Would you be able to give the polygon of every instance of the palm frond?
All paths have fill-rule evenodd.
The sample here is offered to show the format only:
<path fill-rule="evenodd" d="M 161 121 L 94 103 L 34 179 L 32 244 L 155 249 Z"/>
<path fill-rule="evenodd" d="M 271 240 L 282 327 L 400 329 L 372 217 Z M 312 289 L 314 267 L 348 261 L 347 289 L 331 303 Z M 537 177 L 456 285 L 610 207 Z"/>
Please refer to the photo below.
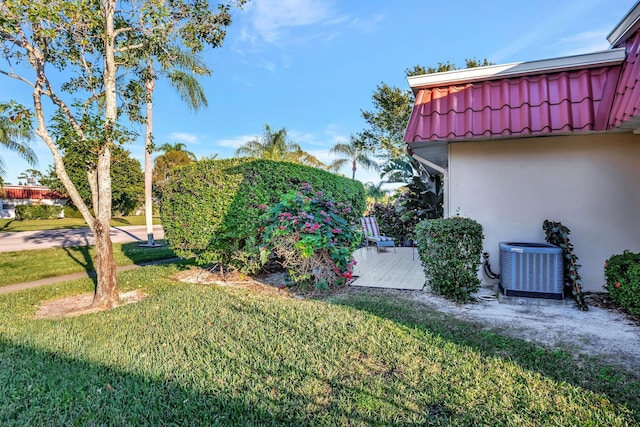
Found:
<path fill-rule="evenodd" d="M 169 81 L 185 104 L 194 111 L 196 111 L 202 107 L 208 107 L 208 102 L 203 87 L 199 84 L 198 80 L 192 75 L 180 70 L 172 70 L 167 76 Z"/>

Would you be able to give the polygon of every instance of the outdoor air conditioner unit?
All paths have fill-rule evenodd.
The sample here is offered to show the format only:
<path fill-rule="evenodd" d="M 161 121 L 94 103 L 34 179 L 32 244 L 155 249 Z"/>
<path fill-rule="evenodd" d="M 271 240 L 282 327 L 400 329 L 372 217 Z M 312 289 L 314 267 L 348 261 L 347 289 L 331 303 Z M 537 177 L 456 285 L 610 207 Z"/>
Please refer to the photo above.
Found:
<path fill-rule="evenodd" d="M 534 243 L 501 242 L 499 246 L 500 250 L 500 286 L 506 296 L 518 296 L 557 299 L 563 299 L 564 295 L 563 289 L 564 285 L 563 254 L 561 248 L 548 244 Z"/>

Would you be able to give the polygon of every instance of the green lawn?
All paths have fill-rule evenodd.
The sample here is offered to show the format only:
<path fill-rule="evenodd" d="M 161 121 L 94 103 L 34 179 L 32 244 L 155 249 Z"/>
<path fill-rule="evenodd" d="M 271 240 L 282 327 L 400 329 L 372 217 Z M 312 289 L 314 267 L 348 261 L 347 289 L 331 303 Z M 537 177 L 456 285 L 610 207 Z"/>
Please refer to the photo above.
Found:
<path fill-rule="evenodd" d="M 49 277 L 53 277 L 85 271 L 94 270 L 95 246 L 79 246 L 81 247 L 55 248 L 7 252 L 0 252 L 0 286 L 37 280 Z M 129 243 L 114 243 L 113 248 L 117 266 L 121 266 L 171 258 L 175 257 L 174 253 L 167 245 L 156 248 L 143 248 L 139 247 L 140 242 L 131 242 Z M 162 239 L 157 243 L 165 243 Z"/>
<path fill-rule="evenodd" d="M 93 289 L 90 279 L 0 296 L 0 425 L 15 425 L 371 425 L 610 426 L 637 425 L 640 418 L 640 379 L 638 374 L 613 368 L 600 361 L 560 351 L 553 351 L 483 330 L 475 325 L 381 294 L 339 295 L 323 300 L 294 299 L 283 294 L 233 286 L 193 285 L 175 282 L 168 277 L 179 267 L 165 264 L 119 274 L 122 290 L 141 289 L 151 295 L 144 301 L 102 313 L 55 321 L 31 320 L 40 301 Z"/>
<path fill-rule="evenodd" d="M 84 228 L 88 226 L 82 218 L 62 218 L 51 220 L 27 220 L 19 221 L 12 219 L 0 219 L 0 232 L 10 232 L 33 231 L 45 230 L 66 229 Z M 131 216 L 116 218 L 112 218 L 111 222 L 111 226 L 145 225 L 145 215 Z M 154 217 L 153 224 L 161 224 L 159 217 Z"/>

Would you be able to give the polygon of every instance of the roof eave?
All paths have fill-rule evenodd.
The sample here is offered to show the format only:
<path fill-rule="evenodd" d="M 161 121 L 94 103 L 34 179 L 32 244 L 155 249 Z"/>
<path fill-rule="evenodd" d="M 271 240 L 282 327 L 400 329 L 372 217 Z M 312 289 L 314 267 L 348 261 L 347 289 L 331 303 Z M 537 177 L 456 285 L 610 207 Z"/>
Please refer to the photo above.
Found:
<path fill-rule="evenodd" d="M 612 46 L 617 47 L 623 43 L 639 29 L 640 29 L 640 1 L 634 5 L 613 30 L 608 34 L 607 39 Z"/>
<path fill-rule="evenodd" d="M 407 81 L 415 94 L 419 89 L 442 86 L 516 77 L 546 73 L 616 65 L 621 64 L 625 59 L 625 48 L 616 48 L 607 50 L 585 54 L 548 59 L 472 68 L 459 70 L 408 77 Z"/>

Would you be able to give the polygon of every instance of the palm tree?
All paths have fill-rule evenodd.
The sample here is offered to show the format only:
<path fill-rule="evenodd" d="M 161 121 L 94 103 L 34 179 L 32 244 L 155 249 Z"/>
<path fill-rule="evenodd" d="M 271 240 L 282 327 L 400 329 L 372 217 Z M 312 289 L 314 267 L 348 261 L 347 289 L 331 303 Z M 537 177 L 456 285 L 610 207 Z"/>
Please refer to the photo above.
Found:
<path fill-rule="evenodd" d="M 266 124 L 263 137 L 248 141 L 237 149 L 235 153 L 236 156 L 244 156 L 277 161 L 286 161 L 318 167 L 325 166 L 322 162 L 312 155 L 306 152 L 296 143 L 287 141 L 287 132 L 285 128 L 273 132 L 268 124 Z"/>
<path fill-rule="evenodd" d="M 372 152 L 365 145 L 361 139 L 356 139 L 352 134 L 349 143 L 337 143 L 330 151 L 331 153 L 345 156 L 347 157 L 335 160 L 330 166 L 331 169 L 336 171 L 350 162 L 352 166 L 352 179 L 354 179 L 358 164 L 367 169 L 373 169 L 379 172 L 380 168 L 378 164 L 367 155 Z"/>
<path fill-rule="evenodd" d="M 186 144 L 178 142 L 173 144 L 165 143 L 155 149 L 155 151 L 160 151 L 166 154 L 172 151 L 184 152 L 192 161 L 197 161 L 196 155 L 193 152 L 185 150 Z"/>
<path fill-rule="evenodd" d="M 28 144 L 31 134 L 30 130 L 22 128 L 13 123 L 8 117 L 0 117 L 0 146 L 15 152 L 32 166 L 37 165 L 37 158 L 35 153 Z M 4 162 L 0 158 L 0 184 L 3 184 L 3 179 L 6 173 L 4 166 Z"/>
<path fill-rule="evenodd" d="M 409 184 L 415 176 L 417 176 L 426 181 L 430 175 L 427 172 L 418 161 L 407 155 L 403 155 L 405 156 L 388 159 L 382 166 L 381 178 L 385 179 L 389 183 L 404 183 Z"/>
<path fill-rule="evenodd" d="M 378 201 L 382 199 L 387 195 L 387 191 L 381 187 L 386 183 L 383 181 L 381 181 L 376 184 L 372 182 L 368 182 L 364 184 L 366 195 L 367 198 L 371 198 L 375 201 Z"/>
<path fill-rule="evenodd" d="M 145 218 L 148 240 L 146 246 L 152 247 L 156 246 L 154 241 L 152 219 L 152 163 L 151 154 L 153 150 L 152 130 L 153 126 L 153 96 L 155 88 L 155 82 L 159 76 L 164 76 L 176 90 L 181 99 L 186 103 L 188 107 L 195 111 L 208 105 L 203 89 L 194 75 L 210 75 L 210 71 L 197 56 L 178 49 L 167 50 L 162 47 L 155 56 L 153 53 L 146 58 L 146 67 L 140 71 L 145 90 L 146 111 L 145 164 Z M 177 143 L 171 149 L 175 151 L 180 151 L 186 146 L 181 143 Z M 195 154 L 187 152 L 189 154 L 195 159 Z M 171 144 L 165 144 L 161 148 L 166 146 Z"/>

